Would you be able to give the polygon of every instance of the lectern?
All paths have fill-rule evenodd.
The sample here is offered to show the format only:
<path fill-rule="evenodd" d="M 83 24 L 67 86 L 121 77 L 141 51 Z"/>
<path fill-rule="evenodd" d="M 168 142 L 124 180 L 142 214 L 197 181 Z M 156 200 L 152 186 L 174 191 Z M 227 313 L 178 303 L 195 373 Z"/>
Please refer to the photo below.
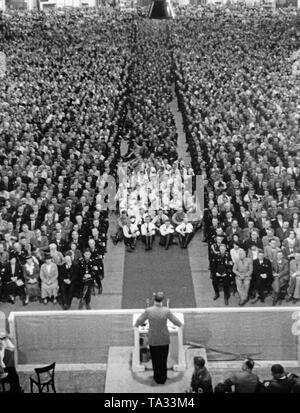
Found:
<path fill-rule="evenodd" d="M 182 325 L 181 327 L 176 326 L 168 320 L 167 325 L 170 335 L 170 343 L 168 361 L 168 367 L 170 366 L 176 371 L 184 371 L 186 368 L 186 364 L 184 348 L 183 343 L 183 334 L 184 318 L 183 313 L 174 313 L 175 316 L 181 321 Z M 134 345 L 132 361 L 132 368 L 133 372 L 138 372 L 145 371 L 145 365 L 141 364 L 140 357 L 140 338 L 141 338 L 148 334 L 149 328 L 149 324 L 147 320 L 145 325 L 139 327 L 135 327 L 136 320 L 139 318 L 140 314 L 134 314 L 133 317 L 134 339 Z"/>

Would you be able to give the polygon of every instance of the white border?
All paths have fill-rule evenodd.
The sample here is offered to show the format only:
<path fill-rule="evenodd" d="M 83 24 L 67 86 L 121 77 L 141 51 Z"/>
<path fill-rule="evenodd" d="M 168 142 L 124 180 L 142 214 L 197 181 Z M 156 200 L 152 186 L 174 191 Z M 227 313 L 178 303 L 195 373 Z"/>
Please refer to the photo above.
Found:
<path fill-rule="evenodd" d="M 236 307 L 222 307 L 200 308 L 172 308 L 172 312 L 193 313 L 197 314 L 206 313 L 242 313 L 277 312 L 289 312 L 300 311 L 300 306 L 289 306 L 285 307 L 242 307 L 244 308 Z M 51 311 L 47 310 L 43 311 L 12 311 L 9 316 L 7 320 L 14 320 L 14 317 L 19 317 L 31 315 L 38 316 L 61 315 L 68 316 L 68 314 L 73 315 L 77 315 L 84 314 L 82 315 L 115 314 L 131 314 L 140 313 L 144 311 L 144 309 L 100 309 L 98 310 L 70 310 L 66 311 L 62 310 L 55 310 Z"/>

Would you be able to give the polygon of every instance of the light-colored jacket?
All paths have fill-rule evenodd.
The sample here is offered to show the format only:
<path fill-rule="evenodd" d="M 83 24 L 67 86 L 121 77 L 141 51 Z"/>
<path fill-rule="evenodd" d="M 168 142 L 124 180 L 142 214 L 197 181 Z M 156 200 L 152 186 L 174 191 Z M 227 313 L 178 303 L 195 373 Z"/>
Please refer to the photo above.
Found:
<path fill-rule="evenodd" d="M 50 285 L 55 284 L 57 283 L 58 275 L 58 268 L 56 264 L 52 262 L 48 271 L 48 267 L 46 263 L 44 263 L 41 267 L 40 272 L 40 276 L 42 283 L 44 283 L 49 286 Z"/>
<path fill-rule="evenodd" d="M 244 258 L 244 260 L 238 259 L 234 264 L 233 268 L 233 272 L 239 277 L 243 279 L 247 277 L 251 277 L 253 270 L 253 264 L 252 259 L 248 258 Z"/>
<path fill-rule="evenodd" d="M 169 320 L 174 324 L 181 327 L 181 323 L 172 313 L 169 308 L 155 305 L 154 306 L 147 308 L 144 313 L 140 316 L 136 322 L 137 327 L 144 324 L 146 320 L 149 320 L 149 328 L 148 339 L 149 345 L 154 346 L 159 346 L 168 345 L 170 342 L 169 332 L 167 326 L 167 320 Z"/>

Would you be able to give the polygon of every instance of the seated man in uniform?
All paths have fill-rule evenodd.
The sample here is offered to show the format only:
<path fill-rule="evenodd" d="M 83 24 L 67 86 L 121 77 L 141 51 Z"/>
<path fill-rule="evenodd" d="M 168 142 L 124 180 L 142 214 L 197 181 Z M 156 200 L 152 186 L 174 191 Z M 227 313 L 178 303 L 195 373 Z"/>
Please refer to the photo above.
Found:
<path fill-rule="evenodd" d="M 211 277 L 213 286 L 215 293 L 214 300 L 218 299 L 220 295 L 219 293 L 220 283 L 223 287 L 224 297 L 224 301 L 225 305 L 229 305 L 228 300 L 230 296 L 231 271 L 232 263 L 230 257 L 230 255 L 227 250 L 225 244 L 220 244 L 219 253 L 213 254 L 210 265 L 211 269 Z"/>
<path fill-rule="evenodd" d="M 226 379 L 224 383 L 229 390 L 234 385 L 234 393 L 254 393 L 258 391 L 259 385 L 259 379 L 257 375 L 252 372 L 254 365 L 254 361 L 249 358 L 244 361 L 242 367 L 242 371 L 237 373 L 233 374 L 230 378 Z"/>
<path fill-rule="evenodd" d="M 271 368 L 272 379 L 264 381 L 260 389 L 260 393 L 290 393 L 294 392 L 294 387 L 298 387 L 298 376 L 292 373 L 286 373 L 283 366 L 279 364 L 274 364 Z"/>
<path fill-rule="evenodd" d="M 204 358 L 200 357 L 194 357 L 194 371 L 192 376 L 190 388 L 191 388 L 191 392 L 198 393 L 213 393 L 212 380 L 211 376 L 209 372 L 205 366 L 205 362 Z"/>

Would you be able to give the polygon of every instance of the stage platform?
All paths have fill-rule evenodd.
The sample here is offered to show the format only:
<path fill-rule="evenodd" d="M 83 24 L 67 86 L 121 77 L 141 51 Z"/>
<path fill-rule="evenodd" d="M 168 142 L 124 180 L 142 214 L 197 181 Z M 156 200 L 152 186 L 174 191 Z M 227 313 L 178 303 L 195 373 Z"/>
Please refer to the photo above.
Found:
<path fill-rule="evenodd" d="M 206 353 L 205 349 L 189 349 L 186 345 L 185 350 L 187 365 L 187 369 L 183 372 L 176 372 L 171 369 L 168 369 L 168 379 L 164 385 L 156 384 L 153 379 L 153 373 L 151 361 L 146 364 L 146 370 L 143 372 L 132 372 L 131 365 L 133 347 L 110 347 L 109 350 L 105 388 L 105 393 L 184 393 L 187 388 L 189 387 L 193 371 L 193 360 L 194 356 L 202 356 L 206 359 Z"/>

